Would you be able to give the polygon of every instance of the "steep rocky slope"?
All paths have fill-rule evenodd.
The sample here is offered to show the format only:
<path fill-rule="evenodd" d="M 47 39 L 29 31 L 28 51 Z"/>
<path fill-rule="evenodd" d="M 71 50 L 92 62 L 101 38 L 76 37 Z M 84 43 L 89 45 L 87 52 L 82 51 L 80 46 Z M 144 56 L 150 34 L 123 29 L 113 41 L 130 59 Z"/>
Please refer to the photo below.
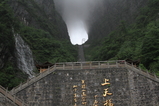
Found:
<path fill-rule="evenodd" d="M 26 25 L 36 27 L 34 28 L 42 29 L 49 32 L 52 36 L 60 38 L 69 39 L 69 37 L 67 33 L 67 30 L 65 24 L 59 14 L 55 11 L 54 4 L 53 0 L 10 0 L 9 2 L 15 14 L 15 17 L 18 17 L 19 20 L 24 22 Z"/>
<path fill-rule="evenodd" d="M 159 29 L 158 31 L 159 25 L 159 9 L 158 4 L 159 6 L 159 0 L 151 0 L 143 1 L 145 0 L 132 1 L 130 0 L 128 1 L 121 0 L 117 2 L 110 2 L 110 4 L 106 7 L 112 7 L 107 9 L 109 11 L 105 11 L 105 16 L 99 20 L 98 19 L 96 23 L 93 27 L 92 25 L 93 30 L 90 33 L 90 38 L 88 42 L 86 42 L 91 44 L 89 49 L 87 49 L 87 57 L 89 56 L 91 60 L 98 60 L 119 59 L 128 59 L 135 60 L 139 62 L 140 62 L 140 67 L 148 69 L 151 72 L 155 73 L 159 75 L 159 65 L 158 67 L 159 61 L 159 55 L 158 57 L 159 49 L 159 38 L 158 40 L 159 33 Z M 113 5 L 114 3 L 114 9 L 113 7 L 112 3 Z M 122 2 L 123 4 L 120 3 Z M 105 38 L 103 39 L 100 38 Z"/>
<path fill-rule="evenodd" d="M 23 72 L 19 70 L 17 66 L 17 56 L 15 53 L 16 50 L 15 45 L 15 40 L 13 35 L 19 34 L 30 48 L 32 51 L 35 64 L 39 64 L 43 63 L 47 61 L 54 63 L 54 62 L 67 61 L 76 61 L 77 56 L 76 55 L 76 49 L 70 42 L 66 26 L 60 15 L 55 11 L 54 6 L 54 2 L 51 0 L 8 0 L 8 3 L 6 0 L 2 0 L 0 3 L 0 17 L 1 21 L 0 24 L 0 28 L 1 32 L 0 33 L 0 64 L 0 85 L 5 86 L 3 87 L 8 87 L 9 89 L 18 84 L 18 83 L 23 81 L 22 79 L 28 78 L 27 77 L 27 75 L 22 73 Z M 29 56 L 28 59 L 30 59 Z"/>
<path fill-rule="evenodd" d="M 139 9 L 143 7 L 147 4 L 148 0 L 104 0 L 102 6 L 98 7 L 94 13 L 92 14 L 98 14 L 98 16 L 95 22 L 93 22 L 93 23 L 90 30 L 88 43 L 95 42 L 100 42 L 102 38 L 108 36 L 109 33 L 114 30 L 119 26 L 120 22 L 120 21 L 124 21 L 130 24 L 131 23 L 133 23 L 135 18 L 136 18 L 139 12 Z"/>

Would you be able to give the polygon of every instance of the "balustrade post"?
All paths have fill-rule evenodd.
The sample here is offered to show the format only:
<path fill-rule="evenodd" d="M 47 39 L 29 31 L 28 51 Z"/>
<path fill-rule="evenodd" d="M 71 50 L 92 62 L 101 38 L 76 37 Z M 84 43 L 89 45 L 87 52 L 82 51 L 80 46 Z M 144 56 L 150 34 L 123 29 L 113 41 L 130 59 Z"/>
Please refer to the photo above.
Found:
<path fill-rule="evenodd" d="M 24 99 L 22 102 L 22 106 L 24 106 Z"/>
<path fill-rule="evenodd" d="M 90 69 L 92 69 L 92 62 L 88 63 L 90 64 Z"/>
<path fill-rule="evenodd" d="M 98 68 L 102 68 L 100 66 L 100 62 L 98 62 Z"/>
<path fill-rule="evenodd" d="M 74 64 L 72 62 L 72 69 L 74 69 Z"/>
<path fill-rule="evenodd" d="M 83 69 L 83 65 L 81 61 L 81 69 Z"/>
<path fill-rule="evenodd" d="M 48 67 L 47 74 L 49 74 L 50 67 L 49 69 Z"/>
<path fill-rule="evenodd" d="M 56 64 L 54 65 L 55 67 L 56 70 Z"/>
<path fill-rule="evenodd" d="M 131 63 L 132 68 L 133 67 L 133 63 Z"/>
<path fill-rule="evenodd" d="M 15 104 L 15 99 L 16 101 L 15 96 L 16 95 L 13 95 L 14 99 L 13 97 L 13 101 Z"/>
<path fill-rule="evenodd" d="M 40 78 L 42 78 L 44 76 L 42 72 L 42 74 Z"/>
<path fill-rule="evenodd" d="M 157 79 L 157 77 L 155 73 L 154 74 L 155 79 Z"/>
<path fill-rule="evenodd" d="M 140 65 L 139 67 L 140 72 L 141 70 Z"/>
<path fill-rule="evenodd" d="M 20 89 L 22 89 L 22 81 L 20 84 Z"/>
<path fill-rule="evenodd" d="M 126 61 L 124 61 L 125 67 L 127 67 L 127 65 Z"/>
<path fill-rule="evenodd" d="M 14 87 L 11 91 L 12 96 L 14 92 L 13 91 Z"/>
<path fill-rule="evenodd" d="M 63 62 L 63 71 L 65 68 L 65 64 Z"/>
<path fill-rule="evenodd" d="M 110 68 L 109 61 L 107 61 L 108 68 Z"/>
<path fill-rule="evenodd" d="M 50 67 L 48 65 L 48 73 L 50 71 Z"/>
<path fill-rule="evenodd" d="M 8 88 L 6 88 L 5 96 L 7 99 L 8 93 Z"/>
<path fill-rule="evenodd" d="M 15 88 L 13 88 L 12 91 L 12 96 L 15 92 Z"/>
<path fill-rule="evenodd" d="M 116 61 L 116 66 L 119 67 L 118 65 L 118 61 Z"/>
<path fill-rule="evenodd" d="M 29 80 L 27 78 L 27 85 L 29 85 Z"/>
<path fill-rule="evenodd" d="M 150 76 L 148 70 L 147 69 L 147 74 L 149 78 Z"/>

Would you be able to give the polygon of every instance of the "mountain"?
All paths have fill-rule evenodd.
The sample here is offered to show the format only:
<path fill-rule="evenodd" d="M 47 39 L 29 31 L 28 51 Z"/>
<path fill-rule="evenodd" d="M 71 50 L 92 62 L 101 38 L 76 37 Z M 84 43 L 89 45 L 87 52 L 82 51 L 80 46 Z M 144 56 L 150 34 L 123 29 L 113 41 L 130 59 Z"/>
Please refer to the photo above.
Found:
<path fill-rule="evenodd" d="M 19 59 L 23 59 L 18 55 L 24 56 L 26 60 L 24 66 L 28 63 L 32 63 L 31 58 L 33 59 L 33 65 L 42 63 L 47 62 L 55 63 L 56 62 L 62 62 L 77 61 L 77 53 L 76 46 L 73 46 L 70 42 L 67 30 L 66 25 L 62 18 L 59 14 L 55 9 L 54 0 L 1 0 L 0 3 L 0 85 L 7 87 L 10 89 L 18 84 L 28 78 L 28 72 L 27 75 L 23 68 L 19 68 L 17 64 L 22 64 L 23 61 L 19 61 Z M 159 19 L 158 13 L 159 9 L 159 0 L 102 0 L 101 6 L 97 6 L 94 10 L 91 11 L 94 17 L 90 17 L 89 24 L 90 22 L 89 39 L 86 43 L 88 48 L 85 48 L 86 60 L 99 60 L 97 61 L 116 59 L 129 59 L 136 60 L 140 61 L 140 68 L 146 68 L 152 72 L 158 73 L 158 69 L 159 59 L 158 55 L 159 53 L 159 41 L 158 37 L 159 31 L 159 23 L 158 19 Z M 34 67 L 31 73 L 37 71 Z M 21 39 L 19 41 L 15 39 Z"/>
<path fill-rule="evenodd" d="M 102 39 L 104 37 L 108 36 L 109 33 L 114 30 L 117 29 L 120 24 L 120 21 L 124 21 L 130 24 L 134 22 L 136 17 L 137 17 L 139 13 L 139 9 L 147 5 L 148 0 L 104 0 L 102 5 L 100 7 L 95 10 L 93 14 L 96 16 L 95 14 L 98 14 L 98 16 L 95 22 L 93 22 L 93 23 L 90 30 L 88 43 L 95 42 Z"/>
<path fill-rule="evenodd" d="M 35 68 L 35 64 L 39 64 L 43 63 L 47 61 L 53 63 L 57 62 L 76 61 L 77 59 L 77 52 L 76 47 L 72 45 L 69 39 L 69 38 L 66 26 L 63 20 L 59 14 L 56 11 L 54 7 L 54 2 L 51 0 L 1 0 L 0 5 L 0 21 L 1 19 L 0 26 L 0 41 L 1 39 L 0 46 L 0 64 L 0 85 L 3 85 L 4 87 L 8 87 L 9 89 L 23 81 L 29 76 L 25 72 L 28 70 L 21 70 L 25 68 L 23 68 L 19 69 L 18 64 L 25 65 L 32 59 L 29 55 L 33 55 L 34 66 Z M 18 52 L 16 44 L 17 45 L 19 41 L 15 40 L 15 36 L 19 36 L 22 37 L 17 39 L 23 40 L 19 46 L 20 49 L 26 49 L 24 50 L 19 50 L 19 53 Z M 21 56 L 17 55 L 17 53 L 25 56 L 25 61 Z M 27 48 L 30 48 L 32 52 L 28 52 Z M 18 63 L 19 59 L 23 59 L 19 62 Z M 35 69 L 31 71 L 38 71 Z M 23 53 L 22 51 L 27 51 Z M 27 67 L 31 67 L 29 66 L 27 65 Z M 23 64 L 21 63 L 26 62 Z"/>
<path fill-rule="evenodd" d="M 129 59 L 137 61 L 140 61 L 140 66 L 141 68 L 145 68 L 154 73 L 158 73 L 159 68 L 158 63 L 159 65 L 159 59 L 158 55 L 159 51 L 159 42 L 158 35 L 159 29 L 158 31 L 159 25 L 159 17 L 158 13 L 159 9 L 158 4 L 159 6 L 159 0 L 134 0 L 126 0 L 110 1 L 106 0 L 104 5 L 107 5 L 104 10 L 102 18 L 101 18 L 94 23 L 90 32 L 90 37 L 87 43 L 91 46 L 85 50 L 86 54 L 86 59 L 89 60 L 99 60 L 97 61 L 106 60 L 110 60 Z"/>

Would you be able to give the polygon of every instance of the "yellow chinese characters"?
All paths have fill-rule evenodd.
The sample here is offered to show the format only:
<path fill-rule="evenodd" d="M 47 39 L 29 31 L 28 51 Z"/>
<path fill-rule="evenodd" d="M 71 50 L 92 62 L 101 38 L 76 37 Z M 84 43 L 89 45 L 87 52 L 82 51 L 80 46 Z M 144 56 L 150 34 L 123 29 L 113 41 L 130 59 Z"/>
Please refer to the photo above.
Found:
<path fill-rule="evenodd" d="M 104 92 L 103 97 L 106 97 L 108 95 L 112 95 L 112 93 L 108 93 L 108 88 L 103 90 L 105 91 Z"/>
<path fill-rule="evenodd" d="M 95 95 L 95 100 L 93 104 L 93 106 L 98 106 L 97 95 Z"/>
<path fill-rule="evenodd" d="M 73 91 L 76 92 L 77 90 L 77 85 L 73 85 Z"/>
<path fill-rule="evenodd" d="M 87 97 L 86 92 L 86 87 L 85 80 L 82 80 L 82 105 L 86 105 L 87 104 L 86 99 L 86 95 Z"/>
<path fill-rule="evenodd" d="M 73 85 L 74 97 L 74 106 L 77 106 L 77 92 L 76 94 L 77 89 L 77 85 Z"/>
<path fill-rule="evenodd" d="M 114 106 L 114 105 L 111 101 L 111 99 L 107 100 L 106 100 L 104 104 L 104 106 Z"/>
<path fill-rule="evenodd" d="M 86 87 L 85 80 L 82 80 L 82 88 L 85 89 Z"/>
<path fill-rule="evenodd" d="M 104 89 L 103 97 L 106 97 L 108 94 L 109 96 L 113 94 L 108 91 L 109 89 L 110 88 L 105 88 L 107 89 Z M 104 106 L 114 106 L 112 102 L 111 103 L 111 99 L 108 100 L 107 99 L 104 103 Z M 109 83 L 109 79 L 104 79 L 104 83 L 100 84 L 103 86 L 111 84 Z"/>
<path fill-rule="evenodd" d="M 107 82 L 110 80 L 109 79 L 106 79 L 104 80 L 105 82 L 101 84 L 103 86 L 111 84 Z"/>

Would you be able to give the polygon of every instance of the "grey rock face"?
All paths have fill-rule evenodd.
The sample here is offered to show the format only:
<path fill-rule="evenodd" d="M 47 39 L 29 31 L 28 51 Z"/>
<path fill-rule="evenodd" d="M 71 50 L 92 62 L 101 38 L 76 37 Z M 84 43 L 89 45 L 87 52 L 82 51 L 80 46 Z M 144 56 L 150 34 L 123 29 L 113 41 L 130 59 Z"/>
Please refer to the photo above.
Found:
<path fill-rule="evenodd" d="M 34 61 L 33 58 L 32 52 L 29 47 L 20 36 L 19 34 L 16 34 L 14 35 L 15 39 L 15 46 L 16 50 L 15 55 L 16 53 L 17 64 L 18 68 L 27 74 L 31 77 L 33 77 L 33 70 L 35 67 Z"/>
<path fill-rule="evenodd" d="M 98 16 L 95 21 L 94 23 L 93 21 L 90 31 L 90 35 L 89 42 L 91 42 L 95 39 L 101 39 L 108 35 L 111 31 L 115 30 L 119 26 L 121 21 L 124 21 L 129 24 L 134 22 L 134 21 L 140 10 L 140 8 L 141 8 L 147 5 L 148 0 L 104 0 L 100 7 L 95 10 L 93 14 Z M 96 26 L 100 26 L 99 28 Z"/>
<path fill-rule="evenodd" d="M 52 11 L 56 8 L 54 8 L 54 4 L 53 0 L 34 0 L 46 13 L 48 15 L 52 14 L 54 11 Z"/>
<path fill-rule="evenodd" d="M 53 36 L 59 38 L 65 39 L 69 39 L 66 26 L 63 20 L 59 14 L 55 11 L 54 2 L 53 0 L 10 0 L 9 3 L 13 10 L 15 14 L 14 15 L 22 22 L 26 25 L 29 26 L 44 30 L 44 31 L 48 32 Z"/>

